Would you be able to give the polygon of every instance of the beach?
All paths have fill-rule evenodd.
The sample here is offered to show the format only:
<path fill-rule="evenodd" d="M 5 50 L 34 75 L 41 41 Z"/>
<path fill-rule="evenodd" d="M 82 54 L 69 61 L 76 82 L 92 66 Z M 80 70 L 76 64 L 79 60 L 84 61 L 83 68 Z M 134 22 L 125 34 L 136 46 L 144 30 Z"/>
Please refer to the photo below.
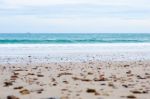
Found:
<path fill-rule="evenodd" d="M 24 45 L 8 45 L 0 45 L 0 99 L 149 99 L 150 95 L 150 55 L 149 44 L 102 44 L 72 45 Z"/>

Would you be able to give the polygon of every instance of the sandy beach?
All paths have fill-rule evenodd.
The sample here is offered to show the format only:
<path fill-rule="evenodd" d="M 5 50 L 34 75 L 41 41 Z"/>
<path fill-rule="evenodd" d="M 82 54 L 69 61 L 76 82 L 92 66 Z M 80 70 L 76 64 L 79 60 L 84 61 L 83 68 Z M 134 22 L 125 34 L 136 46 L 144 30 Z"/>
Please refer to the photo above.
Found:
<path fill-rule="evenodd" d="M 14 65 L 1 65 L 0 68 L 0 98 L 5 99 L 11 96 L 9 99 L 125 99 L 129 98 L 142 99 L 149 99 L 150 95 L 150 64 L 149 60 L 145 61 L 98 61 L 76 62 L 56 62 L 48 64 L 39 64 L 22 66 L 22 64 Z"/>
<path fill-rule="evenodd" d="M 86 49 L 85 53 L 83 46 L 74 46 L 75 50 L 71 47 L 65 46 L 57 46 L 63 50 L 59 50 L 53 46 L 47 47 L 31 47 L 16 46 L 12 45 L 8 47 L 6 46 L 1 46 L 0 53 L 1 51 L 0 58 L 0 99 L 149 99 L 150 95 L 150 63 L 149 46 L 140 46 L 126 45 L 122 47 L 118 45 L 112 46 L 112 47 L 104 45 L 102 46 L 92 46 L 96 50 Z M 109 50 L 111 47 L 114 50 Z M 88 45 L 87 47 L 92 47 Z M 53 49 L 57 49 L 53 51 Z M 134 48 L 135 50 L 131 49 Z"/>

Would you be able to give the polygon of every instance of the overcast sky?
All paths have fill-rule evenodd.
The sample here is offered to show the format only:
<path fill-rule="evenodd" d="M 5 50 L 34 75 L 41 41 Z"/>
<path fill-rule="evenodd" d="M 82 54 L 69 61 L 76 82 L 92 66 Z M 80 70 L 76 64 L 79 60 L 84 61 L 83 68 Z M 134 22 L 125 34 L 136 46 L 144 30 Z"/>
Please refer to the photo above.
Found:
<path fill-rule="evenodd" d="M 68 33 L 71 32 L 76 33 L 74 32 L 90 33 L 88 32 L 105 33 L 109 32 L 114 33 L 123 33 L 127 32 L 138 33 L 142 32 L 143 33 L 150 33 L 150 0 L 0 0 L 0 31 L 1 33 L 8 32 L 6 33 L 13 32 L 21 33 L 24 32 L 34 32 L 39 33 L 44 32 L 48 33 L 55 32 L 59 33 L 62 32 Z"/>

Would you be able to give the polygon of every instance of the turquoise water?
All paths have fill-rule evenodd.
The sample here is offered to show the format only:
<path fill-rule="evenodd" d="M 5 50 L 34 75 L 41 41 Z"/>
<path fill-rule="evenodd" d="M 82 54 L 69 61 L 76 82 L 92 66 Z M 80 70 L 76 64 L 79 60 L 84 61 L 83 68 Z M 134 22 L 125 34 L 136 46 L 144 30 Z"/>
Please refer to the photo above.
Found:
<path fill-rule="evenodd" d="M 82 44 L 86 43 L 90 44 L 97 43 L 150 43 L 150 34 L 140 33 L 142 34 L 129 33 L 124 34 L 105 33 L 98 34 L 91 33 L 87 34 L 77 33 L 79 34 L 73 33 L 74 34 L 70 33 L 57 34 L 51 33 L 32 33 L 1 33 L 0 36 L 0 44 L 75 44 L 77 43 Z"/>

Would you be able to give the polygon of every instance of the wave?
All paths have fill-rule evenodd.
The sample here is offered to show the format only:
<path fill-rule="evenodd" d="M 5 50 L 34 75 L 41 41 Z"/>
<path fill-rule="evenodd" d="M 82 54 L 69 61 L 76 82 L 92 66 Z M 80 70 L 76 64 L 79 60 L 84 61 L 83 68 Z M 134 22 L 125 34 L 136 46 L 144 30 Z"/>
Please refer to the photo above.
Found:
<path fill-rule="evenodd" d="M 72 43 L 70 44 L 75 43 L 140 43 L 144 42 L 142 43 L 146 42 L 150 42 L 150 41 L 146 40 L 96 40 L 92 39 L 88 40 L 87 39 L 85 40 L 0 40 L 0 44 L 51 44 L 55 43 L 53 44 L 57 43 L 55 44 L 60 43 L 61 44 L 66 43 L 70 43 L 68 44 Z"/>

